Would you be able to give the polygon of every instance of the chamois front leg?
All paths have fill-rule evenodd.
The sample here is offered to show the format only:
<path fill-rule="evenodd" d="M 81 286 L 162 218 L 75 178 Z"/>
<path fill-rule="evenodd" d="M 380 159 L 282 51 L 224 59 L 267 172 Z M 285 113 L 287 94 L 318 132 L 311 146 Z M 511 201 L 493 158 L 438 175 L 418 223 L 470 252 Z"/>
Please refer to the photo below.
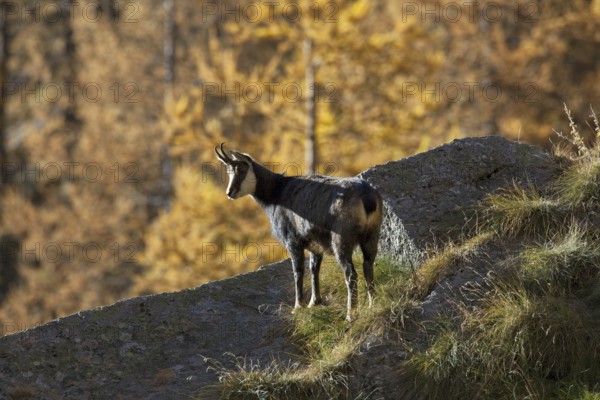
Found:
<path fill-rule="evenodd" d="M 321 254 L 310 252 L 310 268 L 312 280 L 312 290 L 311 299 L 309 303 L 308 307 L 312 307 L 316 305 L 322 304 L 322 298 L 321 300 L 319 281 L 319 276 L 320 268 L 323 257 L 323 255 Z"/>
<path fill-rule="evenodd" d="M 299 248 L 294 247 L 292 248 L 288 248 L 289 253 L 290 253 L 293 270 L 295 285 L 295 309 L 299 308 L 303 306 L 303 288 L 304 266 L 305 257 L 304 256 L 304 250 Z"/>

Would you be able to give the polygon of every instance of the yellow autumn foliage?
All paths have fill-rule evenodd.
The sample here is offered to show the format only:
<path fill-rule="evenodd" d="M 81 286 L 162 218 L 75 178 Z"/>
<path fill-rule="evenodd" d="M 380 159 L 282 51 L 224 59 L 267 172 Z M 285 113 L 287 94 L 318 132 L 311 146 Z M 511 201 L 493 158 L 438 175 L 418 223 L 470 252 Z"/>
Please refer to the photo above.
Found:
<path fill-rule="evenodd" d="M 204 165 L 204 169 L 185 166 L 178 169 L 174 180 L 175 188 L 175 198 L 170 212 L 162 214 L 147 231 L 147 249 L 141 261 L 150 267 L 136 290 L 143 293 L 146 287 L 151 287 L 154 292 L 171 291 L 197 285 L 212 280 L 224 278 L 240 272 L 250 271 L 260 265 L 282 258 L 284 252 L 270 237 L 270 228 L 266 216 L 250 198 L 230 202 L 224 194 L 224 184 L 218 180 L 220 166 L 213 162 Z"/>
<path fill-rule="evenodd" d="M 123 2 L 86 0 L 75 6 L 76 15 L 44 23 L 30 16 L 7 15 L 9 56 L 6 67 L 3 130 L 9 167 L 18 166 L 28 172 L 14 175 L 8 184 L 0 188 L 0 238 L 12 238 L 33 255 L 16 259 L 16 279 L 5 272 L 0 281 L 12 285 L 0 295 L 0 320 L 35 323 L 141 293 L 175 290 L 241 272 L 286 256 L 270 235 L 266 216 L 250 198 L 229 202 L 224 193 L 226 182 L 212 149 L 222 141 L 289 175 L 304 173 L 306 68 L 304 41 L 310 39 L 316 80 L 318 172 L 348 177 L 379 163 L 400 158 L 460 137 L 498 135 L 548 147 L 554 129 L 567 132 L 570 128 L 561 111 L 566 100 L 587 141 L 596 137 L 592 128 L 587 133 L 584 121 L 599 96 L 597 58 L 599 25 L 597 0 L 456 3 L 450 0 L 412 2 L 353 0 L 282 0 L 274 3 L 237 0 L 211 2 L 175 1 L 176 34 L 174 84 L 168 88 L 164 80 L 164 16 L 161 0 Z M 100 248 L 104 256 L 92 262 L 82 254 L 53 259 L 35 248 L 59 244 L 66 251 L 72 243 Z M 82 17 L 81 8 L 92 3 L 106 17 L 94 24 Z M 80 173 L 89 163 L 101 168 L 103 175 L 98 181 Z M 51 179 L 45 166 L 63 166 L 63 179 Z M 100 88 L 103 94 L 92 102 L 83 87 Z M 56 103 L 47 98 L 58 85 L 64 91 Z M 67 177 L 66 165 L 77 165 L 75 177 Z M 72 97 L 66 88 L 76 80 Z M 457 6 L 463 15 L 454 19 Z"/>

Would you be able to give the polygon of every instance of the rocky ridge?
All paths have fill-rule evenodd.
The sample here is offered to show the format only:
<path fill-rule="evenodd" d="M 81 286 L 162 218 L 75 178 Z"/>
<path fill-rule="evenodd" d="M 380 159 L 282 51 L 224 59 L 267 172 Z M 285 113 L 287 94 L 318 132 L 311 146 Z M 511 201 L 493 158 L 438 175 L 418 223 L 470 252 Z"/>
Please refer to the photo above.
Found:
<path fill-rule="evenodd" d="M 232 355 L 245 357 L 247 361 L 267 365 L 273 360 L 288 362 L 296 354 L 280 315 L 287 311 L 293 297 L 291 266 L 287 260 L 251 272 L 176 293 L 168 293 L 124 300 L 113 305 L 81 312 L 28 330 L 0 338 L 0 398 L 75 399 L 115 398 L 166 399 L 194 398 L 203 387 L 218 380 L 214 370 L 209 368 L 214 361 L 228 367 L 236 362 Z M 401 261 L 416 260 L 426 247 L 457 238 L 465 222 L 466 211 L 491 192 L 514 183 L 543 185 L 559 172 L 558 164 L 542 149 L 496 137 L 462 139 L 414 156 L 371 168 L 360 175 L 380 190 L 384 198 L 385 216 L 380 247 L 382 252 Z M 361 376 L 376 385 L 389 388 L 381 394 L 392 393 L 394 382 L 385 367 L 390 358 L 397 356 L 383 346 L 372 346 L 354 367 L 366 371 Z M 3 333 L 14 331 L 19 323 L 5 322 L 1 324 Z M 454 277 L 454 285 L 465 283 Z"/>

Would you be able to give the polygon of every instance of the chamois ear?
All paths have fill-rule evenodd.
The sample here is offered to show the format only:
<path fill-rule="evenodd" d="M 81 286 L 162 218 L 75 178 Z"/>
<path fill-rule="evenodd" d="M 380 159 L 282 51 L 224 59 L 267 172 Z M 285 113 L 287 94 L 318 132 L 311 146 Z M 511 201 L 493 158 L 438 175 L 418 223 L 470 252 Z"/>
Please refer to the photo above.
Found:
<path fill-rule="evenodd" d="M 252 159 L 249 155 L 235 151 L 230 151 L 230 152 L 235 160 L 242 161 L 244 161 L 250 164 L 252 163 Z"/>

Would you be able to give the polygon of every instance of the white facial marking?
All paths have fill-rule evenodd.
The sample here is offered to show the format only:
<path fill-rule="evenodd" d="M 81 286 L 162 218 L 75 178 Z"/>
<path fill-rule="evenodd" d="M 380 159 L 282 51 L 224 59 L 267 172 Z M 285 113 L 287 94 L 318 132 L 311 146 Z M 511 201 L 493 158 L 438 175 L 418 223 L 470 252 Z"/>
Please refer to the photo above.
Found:
<path fill-rule="evenodd" d="M 252 167 L 250 166 L 249 170 L 248 170 L 245 178 L 240 187 L 239 193 L 237 197 L 241 197 L 247 195 L 253 195 L 256 190 L 256 177 Z"/>
<path fill-rule="evenodd" d="M 227 193 L 230 199 L 236 199 L 242 197 L 246 195 L 253 195 L 256 190 L 256 177 L 252 167 L 250 166 L 243 181 L 239 185 L 239 189 L 236 193 L 231 193 L 236 177 L 234 170 L 229 167 L 227 172 L 229 176 L 229 184 L 227 189 Z"/>

